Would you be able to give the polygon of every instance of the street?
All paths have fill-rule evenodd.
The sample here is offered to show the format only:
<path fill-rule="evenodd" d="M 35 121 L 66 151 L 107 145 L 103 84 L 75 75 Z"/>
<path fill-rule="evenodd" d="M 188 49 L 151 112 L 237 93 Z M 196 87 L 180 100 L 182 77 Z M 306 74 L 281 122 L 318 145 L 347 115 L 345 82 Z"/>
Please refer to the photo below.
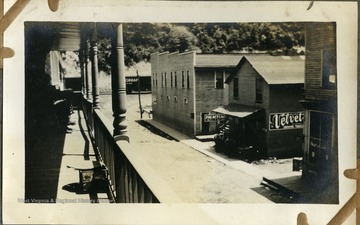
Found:
<path fill-rule="evenodd" d="M 130 142 L 149 164 L 169 185 L 186 203 L 260 203 L 273 202 L 251 189 L 261 189 L 260 180 L 243 172 L 230 167 L 212 158 L 207 156 L 184 144 L 173 140 L 172 141 L 152 133 L 146 128 L 142 126 L 137 122 L 140 118 L 138 103 L 138 95 L 128 95 L 127 100 L 128 112 L 127 110 L 128 131 Z M 111 95 L 101 95 L 101 107 L 107 117 L 112 121 L 111 100 Z M 141 96 L 143 108 L 151 105 L 151 94 L 145 94 Z M 148 119 L 148 115 L 144 113 L 143 118 Z"/>

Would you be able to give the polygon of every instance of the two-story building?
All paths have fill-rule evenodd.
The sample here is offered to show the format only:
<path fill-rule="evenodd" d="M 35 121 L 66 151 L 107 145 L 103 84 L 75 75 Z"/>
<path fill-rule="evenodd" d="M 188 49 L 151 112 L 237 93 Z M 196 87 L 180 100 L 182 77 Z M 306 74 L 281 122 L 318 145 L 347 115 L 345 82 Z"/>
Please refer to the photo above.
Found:
<path fill-rule="evenodd" d="M 337 134 L 337 77 L 336 54 L 336 27 L 335 23 L 306 23 L 306 41 L 305 98 L 302 103 L 305 109 L 304 144 L 303 167 L 303 177 L 306 179 L 315 180 L 319 185 L 333 189 L 334 197 L 338 196 L 338 157 Z"/>
<path fill-rule="evenodd" d="M 216 129 L 216 124 L 209 121 L 208 115 L 211 110 L 220 105 L 227 105 L 227 86 L 224 82 L 226 78 L 236 66 L 241 56 L 234 54 L 223 55 L 209 54 L 198 54 L 192 51 L 181 53 L 176 52 L 172 53 L 165 52 L 163 53 L 156 53 L 151 55 L 152 85 L 153 101 L 152 105 L 153 109 L 153 119 L 163 123 L 183 133 L 193 136 L 201 134 L 206 134 L 215 133 Z"/>
<path fill-rule="evenodd" d="M 298 102 L 303 98 L 305 56 L 273 56 L 266 54 L 198 54 L 193 51 L 181 53 L 156 53 L 151 55 L 153 102 L 153 115 L 154 119 L 191 136 L 203 134 L 213 134 L 218 132 L 222 123 L 226 123 L 236 141 L 238 146 L 255 148 L 263 156 L 301 156 L 302 144 L 302 131 L 304 120 L 303 106 Z"/>
<path fill-rule="evenodd" d="M 228 86 L 228 105 L 218 107 L 211 110 L 215 114 L 222 114 L 225 118 L 217 122 L 220 128 L 221 138 L 229 145 L 224 148 L 236 148 L 229 151 L 237 151 L 241 152 L 243 148 L 254 152 L 262 157 L 275 157 L 300 156 L 302 148 L 302 132 L 304 121 L 304 114 L 302 105 L 298 102 L 303 98 L 305 56 L 273 56 L 265 54 L 253 54 L 242 57 L 240 61 L 225 82 Z"/>

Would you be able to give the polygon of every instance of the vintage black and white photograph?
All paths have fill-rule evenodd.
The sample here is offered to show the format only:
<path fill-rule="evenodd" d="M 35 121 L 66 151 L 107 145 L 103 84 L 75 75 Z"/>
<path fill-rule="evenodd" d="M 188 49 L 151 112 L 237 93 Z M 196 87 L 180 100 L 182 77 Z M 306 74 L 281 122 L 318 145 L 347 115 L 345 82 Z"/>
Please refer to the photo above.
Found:
<path fill-rule="evenodd" d="M 156 187 L 150 188 L 147 181 L 158 175 L 165 185 L 178 197 L 167 201 L 191 203 L 338 203 L 336 55 L 336 22 L 303 23 L 99 23 L 65 23 L 26 22 L 25 27 L 25 190 L 24 203 L 55 203 L 64 199 L 68 201 L 151 203 L 170 198 Z M 151 170 L 142 170 L 126 154 L 127 150 L 137 153 Z"/>
<path fill-rule="evenodd" d="M 178 20 L 165 19 L 136 21 L 137 20 L 100 18 L 94 8 L 94 19 L 82 19 L 66 18 L 61 14 L 55 19 L 24 19 L 18 32 L 23 37 L 22 52 L 16 52 L 23 61 L 21 70 L 22 108 L 23 140 L 22 191 L 18 192 L 12 203 L 24 207 L 54 207 L 61 210 L 97 207 L 103 210 L 139 206 L 153 207 L 176 206 L 197 208 L 190 215 L 204 224 L 235 222 L 230 211 L 244 207 L 249 211 L 261 205 L 273 212 L 294 206 L 299 209 L 291 215 L 295 224 L 298 212 L 310 213 L 319 206 L 329 207 L 331 212 L 336 212 L 346 199 L 341 194 L 344 189 L 356 187 L 350 182 L 343 185 L 344 158 L 353 157 L 351 137 L 344 134 L 345 129 L 352 130 L 351 122 L 343 122 L 344 118 L 356 118 L 350 106 L 347 114 L 342 111 L 351 101 L 339 87 L 354 80 L 352 74 L 344 73 L 344 51 L 349 45 L 341 41 L 344 21 L 337 19 L 301 19 L 225 20 L 221 17 L 209 20 L 194 19 Z M 218 205 L 230 210 L 223 222 L 214 213 Z M 20 220 L 34 223 L 30 215 Z M 350 60 L 348 66 L 353 69 L 354 62 Z M 130 224 L 139 221 L 132 218 Z M 166 216 L 168 222 L 171 213 Z"/>

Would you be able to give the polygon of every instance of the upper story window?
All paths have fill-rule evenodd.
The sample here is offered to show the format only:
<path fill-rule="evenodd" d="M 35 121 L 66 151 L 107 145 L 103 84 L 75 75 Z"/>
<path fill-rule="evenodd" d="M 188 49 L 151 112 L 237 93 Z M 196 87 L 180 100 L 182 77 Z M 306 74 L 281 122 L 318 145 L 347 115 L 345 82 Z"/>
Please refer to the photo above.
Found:
<path fill-rule="evenodd" d="M 256 93 L 256 103 L 262 103 L 263 101 L 263 80 L 259 77 L 257 77 L 256 80 L 256 91 L 255 89 Z"/>
<path fill-rule="evenodd" d="M 174 83 L 176 89 L 177 87 L 177 75 L 175 71 L 174 73 Z"/>
<path fill-rule="evenodd" d="M 164 87 L 164 80 L 163 73 L 161 73 L 161 86 Z"/>
<path fill-rule="evenodd" d="M 233 81 L 234 82 L 233 85 L 233 98 L 235 99 L 239 99 L 239 78 L 234 78 Z"/>
<path fill-rule="evenodd" d="M 218 89 L 223 89 L 224 87 L 224 78 L 223 73 L 220 72 L 222 71 L 215 71 L 215 88 Z"/>
<path fill-rule="evenodd" d="M 153 87 L 155 87 L 155 73 L 153 73 Z"/>
<path fill-rule="evenodd" d="M 157 73 L 155 73 L 155 85 L 157 88 L 158 84 Z"/>
<path fill-rule="evenodd" d="M 167 87 L 167 73 L 165 71 L 164 76 L 165 88 Z"/>
<path fill-rule="evenodd" d="M 170 72 L 170 77 L 171 89 L 173 86 L 173 72 Z"/>
<path fill-rule="evenodd" d="M 185 84 L 184 71 L 182 71 L 182 88 L 185 88 Z"/>
<path fill-rule="evenodd" d="M 190 75 L 188 70 L 187 72 L 187 87 L 189 90 L 190 86 Z"/>
<path fill-rule="evenodd" d="M 322 52 L 322 87 L 327 88 L 336 88 L 337 73 L 336 62 L 336 52 L 335 48 L 330 48 L 326 49 L 323 49 Z"/>

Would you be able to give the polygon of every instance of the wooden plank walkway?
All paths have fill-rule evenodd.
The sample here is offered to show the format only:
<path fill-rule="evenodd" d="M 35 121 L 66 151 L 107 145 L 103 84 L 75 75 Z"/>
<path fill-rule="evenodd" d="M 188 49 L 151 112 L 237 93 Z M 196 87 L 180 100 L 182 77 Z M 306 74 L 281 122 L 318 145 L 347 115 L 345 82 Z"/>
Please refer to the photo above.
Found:
<path fill-rule="evenodd" d="M 57 128 L 55 122 L 53 129 L 41 133 L 45 134 L 40 137 L 38 142 L 33 146 L 29 146 L 26 150 L 25 185 L 25 200 L 30 203 L 40 202 L 49 203 L 109 203 L 108 197 L 105 191 L 89 193 L 82 190 L 79 183 L 79 171 L 68 167 L 92 167 L 93 163 L 96 159 L 89 137 L 87 128 L 82 111 L 75 110 L 70 119 L 72 121 L 76 121 L 76 125 L 68 126 L 73 129 L 71 133 L 61 132 Z"/>

